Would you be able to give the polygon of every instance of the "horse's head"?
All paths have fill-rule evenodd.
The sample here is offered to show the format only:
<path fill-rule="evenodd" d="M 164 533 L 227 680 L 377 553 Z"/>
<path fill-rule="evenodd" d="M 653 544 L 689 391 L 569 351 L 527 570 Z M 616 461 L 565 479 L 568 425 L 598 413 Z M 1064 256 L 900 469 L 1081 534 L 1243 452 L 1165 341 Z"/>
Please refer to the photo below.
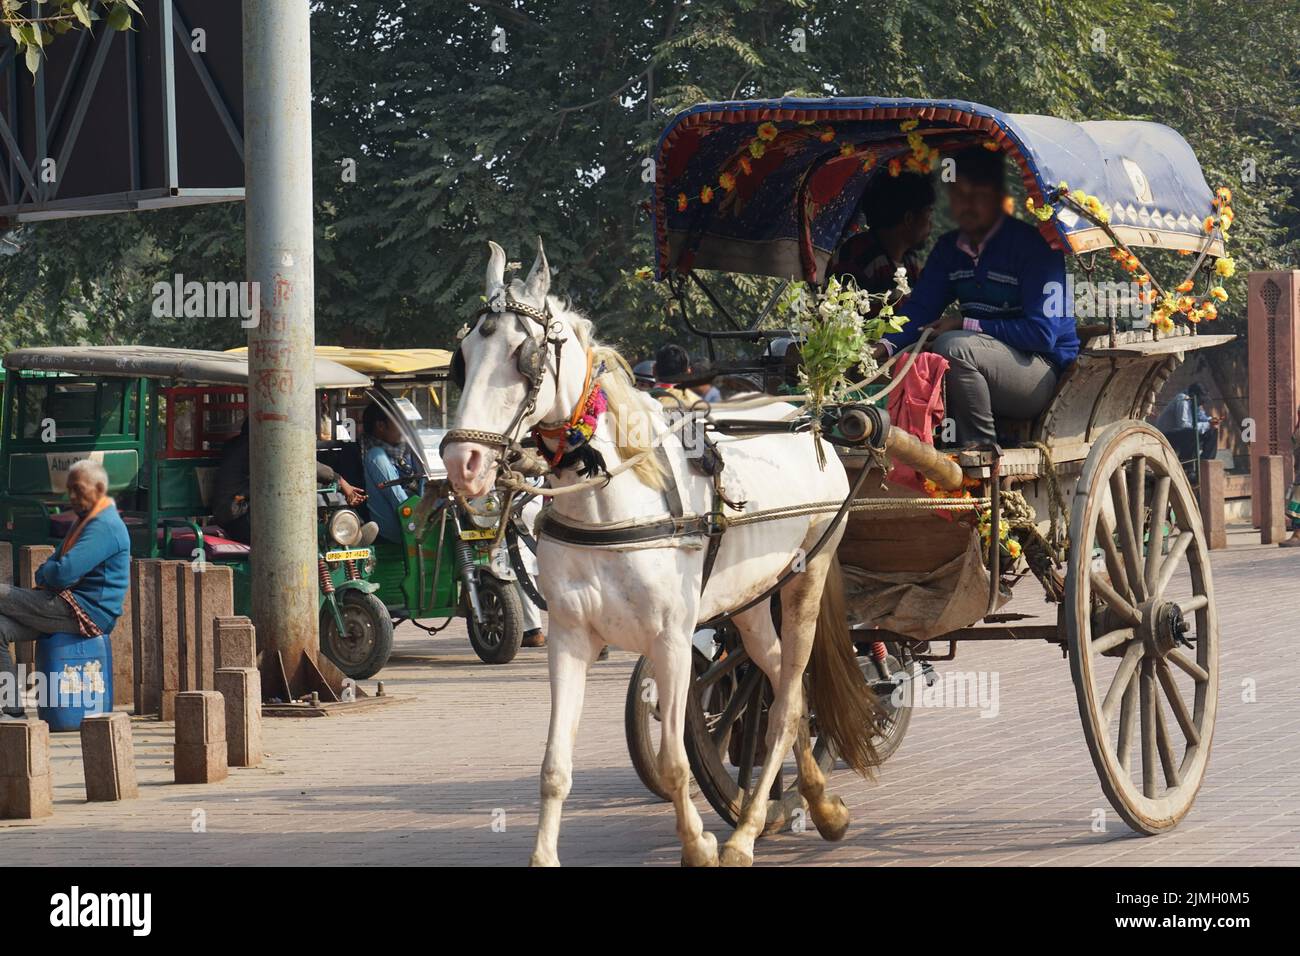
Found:
<path fill-rule="evenodd" d="M 478 496 L 492 489 L 501 452 L 540 422 L 567 416 L 582 390 L 585 377 L 586 352 L 562 311 L 549 303 L 550 270 L 539 238 L 537 257 L 526 279 L 505 283 L 506 252 L 492 241 L 486 279 L 486 304 L 459 345 L 452 369 L 462 388 L 454 427 L 443 443 L 442 457 L 454 489 L 468 496 Z"/>

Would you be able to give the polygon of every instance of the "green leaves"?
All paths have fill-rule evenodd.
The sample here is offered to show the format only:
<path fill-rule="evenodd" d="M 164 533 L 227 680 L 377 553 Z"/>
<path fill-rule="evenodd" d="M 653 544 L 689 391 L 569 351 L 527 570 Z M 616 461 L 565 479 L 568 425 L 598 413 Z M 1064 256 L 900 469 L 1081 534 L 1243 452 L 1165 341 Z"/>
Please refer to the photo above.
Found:
<path fill-rule="evenodd" d="M 93 0 L 42 0 L 39 15 L 29 17 L 30 8 L 21 0 L 0 0 L 0 21 L 9 27 L 10 35 L 19 51 L 23 53 L 28 70 L 35 76 L 42 64 L 44 47 L 56 37 L 75 29 L 89 29 L 101 18 L 93 5 Z M 143 16 L 136 0 L 101 0 L 108 11 L 107 26 L 116 31 L 128 30 L 133 27 L 133 14 Z"/>

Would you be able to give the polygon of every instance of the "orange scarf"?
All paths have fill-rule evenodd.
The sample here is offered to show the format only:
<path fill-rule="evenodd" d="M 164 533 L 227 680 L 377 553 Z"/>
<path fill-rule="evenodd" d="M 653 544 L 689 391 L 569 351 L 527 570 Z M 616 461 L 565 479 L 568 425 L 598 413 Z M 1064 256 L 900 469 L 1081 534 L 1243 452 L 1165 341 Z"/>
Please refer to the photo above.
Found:
<path fill-rule="evenodd" d="M 60 546 L 60 556 L 66 555 L 72 548 L 88 523 L 106 509 L 114 504 L 113 499 L 106 494 L 84 515 L 83 515 L 69 532 Z"/>

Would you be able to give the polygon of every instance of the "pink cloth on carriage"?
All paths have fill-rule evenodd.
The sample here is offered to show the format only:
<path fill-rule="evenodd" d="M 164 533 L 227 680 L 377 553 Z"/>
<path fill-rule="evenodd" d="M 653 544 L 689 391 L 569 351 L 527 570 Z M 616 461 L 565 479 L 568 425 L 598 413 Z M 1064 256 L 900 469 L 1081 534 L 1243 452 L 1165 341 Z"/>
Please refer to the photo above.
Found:
<path fill-rule="evenodd" d="M 934 353 L 926 352 L 919 355 L 899 386 L 888 396 L 888 411 L 892 425 L 904 429 L 925 444 L 933 446 L 934 432 L 944 417 L 943 378 L 950 364 L 946 359 Z M 896 463 L 888 475 L 888 481 L 921 489 L 925 479 L 909 466 Z"/>

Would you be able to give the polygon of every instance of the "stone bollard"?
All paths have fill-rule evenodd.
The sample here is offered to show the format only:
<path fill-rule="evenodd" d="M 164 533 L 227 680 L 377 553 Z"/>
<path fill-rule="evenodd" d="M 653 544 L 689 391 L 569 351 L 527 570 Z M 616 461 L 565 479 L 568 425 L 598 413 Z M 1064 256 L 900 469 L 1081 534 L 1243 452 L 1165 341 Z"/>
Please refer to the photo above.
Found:
<path fill-rule="evenodd" d="M 261 729 L 261 699 L 260 674 L 255 667 L 219 668 L 215 673 L 216 690 L 224 697 L 228 762 L 230 767 L 254 767 L 260 765 L 262 758 Z"/>
<path fill-rule="evenodd" d="M 160 703 L 159 714 L 161 721 L 175 720 L 175 697 L 185 686 L 183 682 L 185 645 L 183 601 L 185 574 L 189 562 L 165 560 L 157 565 L 157 584 L 158 618 L 160 625 Z"/>
<path fill-rule="evenodd" d="M 220 669 L 232 668 L 257 667 L 255 627 L 247 616 L 223 616 L 215 619 L 215 651 L 216 667 Z"/>
<path fill-rule="evenodd" d="M 138 785 L 135 771 L 133 739 L 130 719 L 127 714 L 119 712 L 92 716 L 84 719 L 80 728 L 85 785 L 88 801 L 118 801 L 138 798 Z"/>
<path fill-rule="evenodd" d="M 175 698 L 175 734 L 174 765 L 175 783 L 212 783 L 225 779 L 228 775 L 227 749 L 224 702 L 221 694 L 215 691 L 191 691 L 178 693 Z"/>
<path fill-rule="evenodd" d="M 1266 545 L 1278 543 L 1287 537 L 1285 511 L 1288 490 L 1284 478 L 1284 461 L 1280 455 L 1269 455 L 1256 458 L 1259 478 L 1259 493 L 1257 500 L 1260 505 L 1260 513 L 1257 518 L 1261 534 L 1261 543 Z"/>
<path fill-rule="evenodd" d="M 195 574 L 195 610 L 196 616 L 199 683 L 197 689 L 214 689 L 214 672 L 217 666 L 216 659 L 216 618 L 232 616 L 233 612 L 233 571 L 230 567 L 206 563 L 201 572 Z M 223 666 L 242 666 L 234 663 Z"/>
<path fill-rule="evenodd" d="M 29 719 L 24 721 L 0 722 L 0 819 L 34 819 L 52 815 L 52 781 L 50 771 L 48 726 L 44 721 Z"/>
<path fill-rule="evenodd" d="M 1223 462 L 1216 460 L 1204 460 L 1199 463 L 1198 505 L 1209 549 L 1214 550 L 1227 548 L 1225 517 L 1225 478 Z"/>
<path fill-rule="evenodd" d="M 156 559 L 139 559 L 131 561 L 131 584 L 134 680 L 134 713 L 141 716 L 157 716 L 161 708 L 161 627 L 158 617 L 158 587 L 162 562 Z"/>

